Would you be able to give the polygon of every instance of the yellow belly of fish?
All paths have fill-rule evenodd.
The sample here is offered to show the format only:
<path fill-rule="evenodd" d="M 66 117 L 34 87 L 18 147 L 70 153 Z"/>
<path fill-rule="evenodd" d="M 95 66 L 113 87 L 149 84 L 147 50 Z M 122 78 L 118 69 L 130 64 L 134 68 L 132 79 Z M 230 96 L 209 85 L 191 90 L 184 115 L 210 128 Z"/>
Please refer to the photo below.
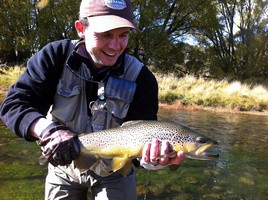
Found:
<path fill-rule="evenodd" d="M 112 159 L 112 168 L 113 172 L 118 171 L 125 176 L 129 173 L 132 167 L 132 159 L 136 158 L 141 157 L 142 153 L 143 146 L 141 145 L 142 146 L 132 147 L 125 147 L 115 146 L 104 148 L 91 148 L 89 152 L 98 157 L 106 159 Z"/>
<path fill-rule="evenodd" d="M 95 156 L 107 159 L 112 159 L 116 157 L 122 157 L 133 158 L 141 156 L 143 146 L 129 147 L 128 147 L 113 146 L 104 148 L 90 147 L 85 147 L 87 152 L 90 154 L 95 155 Z"/>

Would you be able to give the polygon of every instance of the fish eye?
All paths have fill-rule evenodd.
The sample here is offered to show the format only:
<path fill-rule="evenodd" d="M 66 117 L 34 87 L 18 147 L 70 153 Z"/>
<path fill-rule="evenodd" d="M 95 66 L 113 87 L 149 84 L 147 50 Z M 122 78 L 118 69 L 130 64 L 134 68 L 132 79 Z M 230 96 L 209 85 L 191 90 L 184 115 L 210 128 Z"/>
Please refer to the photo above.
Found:
<path fill-rule="evenodd" d="M 196 142 L 201 143 L 206 143 L 207 141 L 207 139 L 203 137 L 197 137 L 196 140 Z"/>

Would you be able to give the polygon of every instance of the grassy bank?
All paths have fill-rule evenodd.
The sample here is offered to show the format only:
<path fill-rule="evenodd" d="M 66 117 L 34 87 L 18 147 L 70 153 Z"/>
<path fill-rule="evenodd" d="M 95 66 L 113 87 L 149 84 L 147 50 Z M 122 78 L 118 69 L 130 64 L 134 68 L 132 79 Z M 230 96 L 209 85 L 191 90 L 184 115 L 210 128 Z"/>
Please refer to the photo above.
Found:
<path fill-rule="evenodd" d="M 16 66 L 12 67 L 4 67 L 0 69 L 0 96 L 5 96 L 9 87 L 14 83 L 23 72 L 25 68 L 19 66 Z"/>
<path fill-rule="evenodd" d="M 252 85 L 242 84 L 237 81 L 233 82 L 229 82 L 226 80 L 219 81 L 213 80 L 206 80 L 202 78 L 198 78 L 191 76 L 187 76 L 178 79 L 175 75 L 170 74 L 168 75 L 156 74 L 159 84 L 159 96 L 160 102 L 175 105 L 179 108 L 185 107 L 194 109 L 205 108 L 215 108 L 224 110 L 243 111 L 252 111 L 263 112 L 268 109 L 268 89 L 264 86 L 260 85 L 250 86 Z"/>
<path fill-rule="evenodd" d="M 242 84 L 238 81 L 234 82 L 229 82 L 226 80 L 219 81 L 215 80 L 206 80 L 202 78 L 197 78 L 193 76 L 186 76 L 182 78 L 178 78 L 172 74 L 167 75 L 159 74 L 155 74 L 159 84 L 159 97 L 161 106 L 166 105 L 175 109 L 190 109 L 194 110 L 199 109 L 205 109 L 209 108 L 232 111 L 240 111 L 247 112 L 245 111 L 264 112 L 268 110 L 268 91 L 267 87 L 260 85 L 252 85 Z M 0 96 L 5 96 L 9 86 L 17 80 L 19 76 L 25 69 L 17 66 L 6 69 L 0 69 Z"/>

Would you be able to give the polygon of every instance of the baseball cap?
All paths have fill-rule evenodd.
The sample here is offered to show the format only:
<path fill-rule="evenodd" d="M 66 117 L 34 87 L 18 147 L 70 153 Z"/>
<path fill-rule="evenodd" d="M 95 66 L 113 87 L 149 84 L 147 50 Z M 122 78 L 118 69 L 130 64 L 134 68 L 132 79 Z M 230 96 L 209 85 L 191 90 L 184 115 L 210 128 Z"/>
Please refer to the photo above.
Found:
<path fill-rule="evenodd" d="M 91 27 L 94 27 L 94 31 L 97 32 L 105 32 L 113 29 L 127 27 L 139 31 L 139 30 L 133 21 L 133 14 L 131 4 L 131 0 L 82 0 L 80 6 L 80 18 L 88 18 L 88 21 Z"/>

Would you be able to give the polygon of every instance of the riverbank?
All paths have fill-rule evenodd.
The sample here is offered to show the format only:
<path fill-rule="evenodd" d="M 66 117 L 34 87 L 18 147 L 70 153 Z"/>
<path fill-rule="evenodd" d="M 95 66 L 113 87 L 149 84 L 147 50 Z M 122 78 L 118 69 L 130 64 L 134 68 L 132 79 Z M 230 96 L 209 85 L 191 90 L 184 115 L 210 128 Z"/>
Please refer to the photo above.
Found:
<path fill-rule="evenodd" d="M 219 113 L 223 113 L 240 114 L 257 115 L 264 116 L 268 116 L 268 110 L 258 111 L 241 111 L 237 109 L 232 109 L 212 107 L 205 107 L 198 105 L 185 106 L 179 103 L 175 103 L 171 104 L 163 103 L 160 102 L 159 104 L 159 108 L 161 109 L 172 110 L 177 110 L 193 112 L 206 111 Z"/>
<path fill-rule="evenodd" d="M 187 75 L 185 77 L 179 78 L 172 74 L 165 75 L 161 74 L 156 74 L 159 85 L 159 99 L 162 107 L 181 110 L 190 110 L 194 111 L 203 110 L 207 110 L 215 112 L 246 113 L 259 114 L 266 114 L 268 110 L 268 90 L 266 86 L 257 84 L 243 84 L 238 81 L 218 80 L 199 78 Z"/>
<path fill-rule="evenodd" d="M 6 96 L 8 88 L 14 83 L 23 72 L 26 69 L 23 67 L 19 66 L 9 67 L 5 66 L 0 68 L 0 97 L 2 97 L 2 98 Z"/>

